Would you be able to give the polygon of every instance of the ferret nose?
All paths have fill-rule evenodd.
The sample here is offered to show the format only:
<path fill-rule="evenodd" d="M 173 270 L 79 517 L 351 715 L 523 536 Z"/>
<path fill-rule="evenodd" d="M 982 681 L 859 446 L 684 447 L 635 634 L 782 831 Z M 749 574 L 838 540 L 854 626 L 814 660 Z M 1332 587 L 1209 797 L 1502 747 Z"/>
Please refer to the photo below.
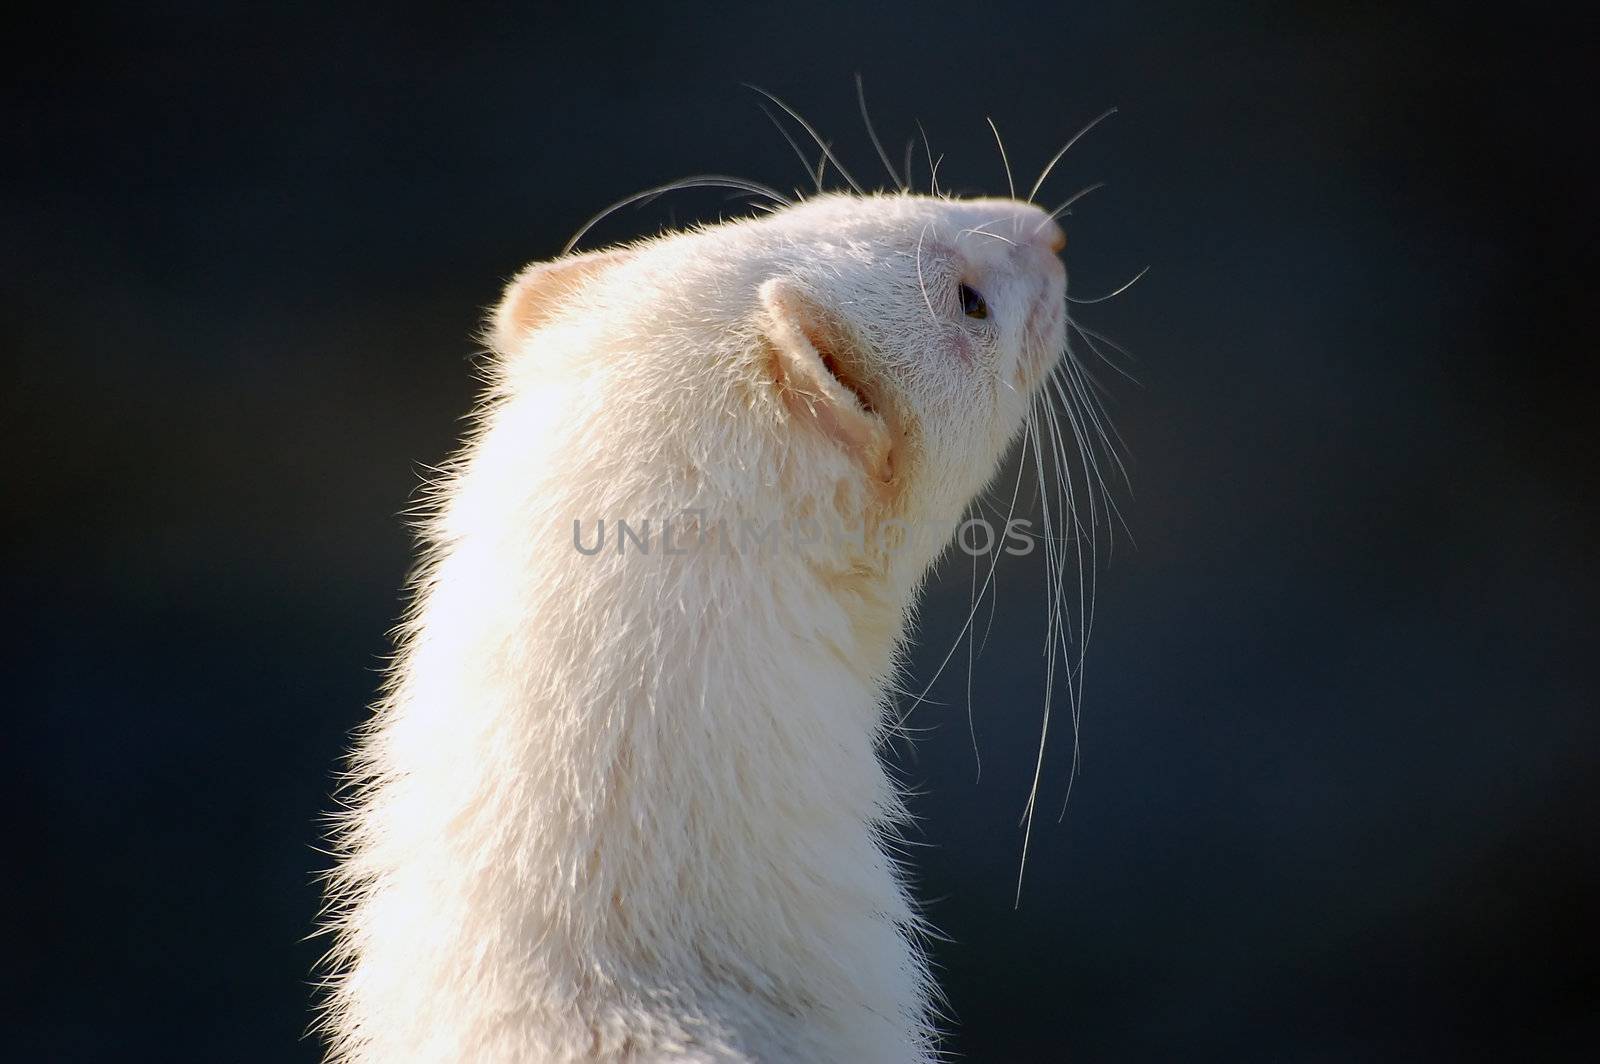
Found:
<path fill-rule="evenodd" d="M 1047 246 L 1052 253 L 1059 253 L 1066 247 L 1066 235 L 1062 227 L 1055 220 L 1050 220 L 1040 227 L 1038 234 L 1038 239 Z"/>

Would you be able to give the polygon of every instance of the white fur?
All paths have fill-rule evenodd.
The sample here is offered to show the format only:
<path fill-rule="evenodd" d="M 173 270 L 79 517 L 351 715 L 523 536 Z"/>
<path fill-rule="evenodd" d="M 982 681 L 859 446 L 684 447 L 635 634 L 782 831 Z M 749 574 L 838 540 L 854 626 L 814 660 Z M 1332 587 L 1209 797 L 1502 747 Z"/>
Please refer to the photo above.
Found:
<path fill-rule="evenodd" d="M 330 904 L 336 941 L 326 1022 L 333 1061 L 908 1063 L 934 1059 L 930 982 L 913 908 L 886 847 L 904 810 L 878 758 L 888 684 L 918 586 L 947 533 L 919 549 L 899 542 L 891 518 L 952 528 L 1018 429 L 1032 392 L 1063 348 L 1059 230 L 1037 209 L 1014 201 L 825 196 L 767 217 L 674 234 L 604 255 L 553 283 L 513 285 L 496 326 L 493 380 L 476 431 L 442 484 L 389 692 L 359 742 Z M 774 383 L 775 286 L 829 313 L 872 391 L 892 452 L 892 479 L 884 485 Z M 866 529 L 858 541 L 825 539 L 799 549 L 662 551 L 659 522 L 677 516 L 675 533 L 820 518 Z M 652 551 L 615 553 L 616 519 L 657 530 Z M 963 278 L 988 299 L 988 320 L 963 316 L 955 290 Z M 592 544 L 598 519 L 607 520 L 606 550 L 590 558 L 573 549 L 574 520 Z"/>

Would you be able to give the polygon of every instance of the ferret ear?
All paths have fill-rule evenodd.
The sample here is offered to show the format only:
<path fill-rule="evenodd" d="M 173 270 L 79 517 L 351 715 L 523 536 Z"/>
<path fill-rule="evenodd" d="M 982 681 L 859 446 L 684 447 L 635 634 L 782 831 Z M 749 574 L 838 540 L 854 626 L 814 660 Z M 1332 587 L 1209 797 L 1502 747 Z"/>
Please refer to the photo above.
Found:
<path fill-rule="evenodd" d="M 848 329 L 815 298 L 784 278 L 774 278 L 763 283 L 758 291 L 763 307 L 762 330 L 774 355 L 772 370 L 778 391 L 797 420 L 809 424 L 850 453 L 873 480 L 885 484 L 891 479 L 890 436 L 887 424 L 859 384 L 859 368 L 864 362 Z"/>
<path fill-rule="evenodd" d="M 507 285 L 500 301 L 489 316 L 483 339 L 492 350 L 502 354 L 509 353 L 532 330 L 552 315 L 562 302 L 586 280 L 598 273 L 628 259 L 634 253 L 631 249 L 619 248 L 562 257 L 551 261 L 531 264 L 518 273 Z"/>

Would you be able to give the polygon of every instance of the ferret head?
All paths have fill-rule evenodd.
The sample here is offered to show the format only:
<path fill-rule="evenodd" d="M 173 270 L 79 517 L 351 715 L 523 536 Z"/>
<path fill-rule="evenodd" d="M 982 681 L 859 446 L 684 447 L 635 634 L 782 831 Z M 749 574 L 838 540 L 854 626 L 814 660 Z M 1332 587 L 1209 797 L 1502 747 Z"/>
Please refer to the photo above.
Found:
<path fill-rule="evenodd" d="M 536 264 L 513 281 L 490 323 L 490 337 L 510 407 L 527 394 L 557 387 L 567 397 L 543 414 L 568 421 L 561 431 L 614 489 L 608 497 L 712 511 L 712 517 L 761 521 L 818 519 L 871 530 L 891 521 L 951 524 L 989 478 L 1065 345 L 1064 233 L 1043 211 L 1013 200 L 827 195 L 764 216 L 668 235 L 636 245 Z M 846 567 L 871 559 L 840 557 Z"/>

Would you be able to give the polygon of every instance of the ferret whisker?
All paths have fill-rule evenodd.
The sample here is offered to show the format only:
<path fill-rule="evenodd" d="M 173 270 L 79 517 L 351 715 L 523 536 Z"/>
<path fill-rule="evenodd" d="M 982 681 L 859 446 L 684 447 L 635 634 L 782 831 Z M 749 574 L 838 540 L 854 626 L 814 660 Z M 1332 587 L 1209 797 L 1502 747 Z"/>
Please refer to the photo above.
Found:
<path fill-rule="evenodd" d="M 1111 292 L 1101 296 L 1089 299 L 1079 299 L 1070 295 L 1066 297 L 1068 302 L 1078 305 L 1090 305 L 1107 301 L 1113 299 L 1122 294 L 1132 287 L 1148 273 L 1151 267 L 1147 265 L 1142 268 L 1129 280 Z"/>
<path fill-rule="evenodd" d="M 1083 526 L 1071 475 L 1071 463 L 1060 427 L 1059 418 L 1046 393 L 1043 398 L 1048 436 L 1055 465 L 1059 508 L 1065 519 L 1065 527 L 1071 532 L 1079 564 L 1080 601 L 1084 575 L 1082 568 L 1082 542 Z M 1071 615 L 1062 609 L 1059 631 L 1071 630 Z M 1057 579 L 1057 596 L 1064 594 L 1064 580 Z M 1093 519 L 1093 495 L 1089 495 L 1091 523 Z M 1081 628 L 1082 614 L 1080 602 L 1079 624 Z M 1062 571 L 1064 575 L 1064 558 Z"/>
<path fill-rule="evenodd" d="M 1017 242 L 999 234 L 989 232 L 988 227 L 1006 220 L 1002 218 L 997 218 L 959 231 L 963 233 L 971 233 L 990 237 L 1001 241 L 1013 247 L 1018 246 Z"/>
<path fill-rule="evenodd" d="M 1082 369 L 1075 358 L 1070 356 L 1061 362 L 1061 376 L 1053 374 L 1049 382 L 1063 402 L 1063 408 L 1068 417 L 1087 473 L 1092 473 L 1093 481 L 1088 487 L 1099 486 L 1103 506 L 1109 511 L 1114 505 L 1111 494 L 1101 473 L 1098 457 L 1092 444 L 1098 443 L 1101 450 L 1110 456 L 1127 482 L 1127 472 L 1098 415 L 1088 399 L 1080 376 Z M 1090 437 L 1087 431 L 1089 427 L 1095 428 L 1096 436 Z"/>
<path fill-rule="evenodd" d="M 902 180 L 889 159 L 886 151 L 872 124 L 864 93 L 864 81 L 859 71 L 855 76 L 859 108 L 866 131 L 887 172 L 897 188 L 903 192 L 907 190 L 907 182 Z"/>
<path fill-rule="evenodd" d="M 912 173 L 915 138 L 907 138 L 904 161 L 904 176 L 905 182 L 902 188 L 903 192 L 910 194 L 912 189 L 913 177 Z"/>
<path fill-rule="evenodd" d="M 1048 445 L 1056 489 L 1056 507 L 1052 522 L 1061 531 L 1054 550 L 1054 563 L 1051 569 L 1053 591 L 1051 597 L 1046 647 L 1050 647 L 1051 675 L 1055 675 L 1054 644 L 1071 630 L 1071 616 L 1064 604 L 1066 556 L 1065 544 L 1078 541 L 1078 513 L 1071 480 L 1062 476 L 1063 470 L 1068 468 L 1062 446 L 1057 416 L 1047 393 L 1041 392 L 1040 399 L 1043 415 L 1041 440 Z"/>
<path fill-rule="evenodd" d="M 1036 762 L 1022 819 L 1024 831 L 1015 892 L 1014 907 L 1019 907 L 1033 825 L 1033 813 L 1041 780 L 1050 724 L 1054 678 L 1054 612 L 1047 620 L 1047 656 L 1044 701 Z M 1037 418 L 1029 418 L 1028 437 L 1032 444 L 1040 487 L 1043 488 L 1043 457 L 1039 437 L 1039 423 Z M 1047 496 L 1041 495 L 1040 502 L 1042 520 L 1048 536 L 1053 529 Z M 1054 551 L 1047 539 L 1047 593 L 1053 567 Z"/>
<path fill-rule="evenodd" d="M 1033 202 L 1040 189 L 1054 168 L 1077 141 L 1103 121 L 1118 112 L 1118 108 L 1114 106 L 1109 108 L 1087 124 L 1069 139 L 1065 145 L 1051 158 L 1030 190 L 1027 202 Z"/>
<path fill-rule="evenodd" d="M 916 125 L 923 143 L 930 172 L 930 195 L 937 197 L 939 193 L 937 183 L 938 162 L 942 161 L 943 155 L 936 161 L 931 149 L 931 144 L 925 128 L 918 118 Z"/>
<path fill-rule="evenodd" d="M 1090 514 L 1086 531 L 1090 539 L 1091 560 L 1087 578 L 1089 599 L 1086 610 L 1080 602 L 1080 640 L 1079 669 L 1086 659 L 1088 638 L 1093 622 L 1094 599 L 1098 568 L 1098 533 L 1100 517 L 1095 504 L 1097 490 L 1099 495 L 1100 510 L 1105 514 L 1110 546 L 1113 550 L 1115 545 L 1113 518 L 1127 527 L 1102 474 L 1085 428 L 1081 422 L 1082 415 L 1073 413 L 1073 402 L 1067 394 L 1060 393 L 1075 443 L 1078 447 L 1083 470 Z M 1058 393 L 1062 385 L 1056 382 Z"/>
<path fill-rule="evenodd" d="M 800 162 L 808 179 L 814 180 L 816 190 L 819 194 L 822 190 L 820 177 L 816 172 L 816 168 L 787 129 L 767 107 L 766 105 L 758 102 L 757 105 L 785 140 Z M 797 189 L 796 196 L 800 195 Z"/>
<path fill-rule="evenodd" d="M 1123 346 L 1106 335 L 1084 325 L 1070 316 L 1067 320 L 1069 325 L 1082 336 L 1086 339 L 1090 338 L 1109 347 L 1137 366 L 1139 358 Z M 1135 378 L 1134 383 L 1140 383 Z"/>
<path fill-rule="evenodd" d="M 914 698 L 919 696 L 909 688 L 901 684 L 886 682 L 884 686 L 885 691 L 894 695 Z M 949 704 L 938 699 L 928 698 L 924 700 L 927 704 L 935 706 L 945 706 Z"/>
<path fill-rule="evenodd" d="M 935 732 L 941 727 L 937 723 L 926 725 L 911 726 L 900 722 L 893 727 L 894 734 L 900 738 L 914 744 L 918 736 L 924 736 Z M 936 703 L 942 705 L 945 703 Z"/>
<path fill-rule="evenodd" d="M 1011 240 L 999 234 L 990 233 L 980 228 L 970 228 L 957 231 L 961 234 L 970 234 L 983 236 L 998 240 L 1010 246 L 1014 247 L 1018 246 L 1016 241 Z"/>
<path fill-rule="evenodd" d="M 813 176 L 816 186 L 819 192 L 823 191 L 823 186 L 829 154 L 830 144 L 824 144 L 822 153 L 815 167 Z"/>
<path fill-rule="evenodd" d="M 806 119 L 776 96 L 757 86 L 747 83 L 746 87 L 761 94 L 786 113 L 808 134 L 821 149 L 825 160 L 831 161 L 854 191 L 860 195 L 866 195 L 865 191 L 838 158 L 833 155 L 830 145 L 826 143 Z"/>
<path fill-rule="evenodd" d="M 1080 380 L 1083 384 L 1093 386 L 1079 388 L 1080 396 L 1091 413 L 1095 414 L 1095 425 L 1101 429 L 1101 438 L 1105 441 L 1106 449 L 1116 457 L 1118 448 L 1127 452 L 1127 445 L 1106 408 L 1101 396 L 1108 396 L 1112 394 L 1091 372 L 1083 363 L 1073 358 L 1069 373 Z M 1131 489 L 1131 484 L 1124 475 L 1125 485 Z M 1107 438 L 1107 428 L 1115 443 Z"/>
<path fill-rule="evenodd" d="M 1095 401 L 1103 412 L 1105 408 L 1103 400 L 1113 396 L 1112 391 L 1084 361 L 1077 361 L 1075 365 L 1075 372 L 1082 377 L 1084 382 L 1089 386 L 1087 395 Z"/>
<path fill-rule="evenodd" d="M 1117 445 L 1126 450 L 1126 445 L 1102 404 L 1082 383 L 1087 371 L 1068 349 L 1068 358 L 1063 361 L 1069 391 L 1076 395 L 1081 417 L 1096 430 L 1101 451 L 1115 463 L 1124 485 L 1131 493 L 1132 487 L 1131 479 Z M 1100 470 L 1098 459 L 1080 435 L 1079 440 L 1081 451 L 1092 464 L 1095 479 L 1100 489 L 1102 506 L 1108 517 L 1107 526 L 1109 548 L 1115 550 L 1115 528 L 1110 519 L 1114 518 L 1132 538 L 1126 521 Z M 1083 619 L 1079 667 L 1079 692 L 1081 701 L 1082 673 L 1087 660 L 1087 648 L 1093 624 L 1098 567 L 1097 529 L 1091 526 L 1091 571 L 1089 575 L 1089 597 L 1088 610 Z M 1079 748 L 1075 746 L 1075 757 L 1079 756 Z"/>
<path fill-rule="evenodd" d="M 730 188 L 751 194 L 765 196 L 787 208 L 794 205 L 788 198 L 763 184 L 727 175 L 707 174 L 691 176 L 648 189 L 616 201 L 589 219 L 567 242 L 561 250 L 562 255 L 570 253 L 587 233 L 598 223 L 621 208 L 652 199 L 671 192 L 695 188 Z"/>
<path fill-rule="evenodd" d="M 922 267 L 922 248 L 927 229 L 925 224 L 919 234 L 916 250 L 916 273 L 920 290 L 930 317 L 931 321 L 937 322 L 937 316 L 933 309 L 926 285 Z"/>
<path fill-rule="evenodd" d="M 1040 221 L 1034 230 L 1035 234 L 1046 225 L 1058 218 L 1068 211 L 1070 207 L 1084 197 L 1101 188 L 1105 187 L 1105 182 L 1096 182 L 1073 195 L 1048 214 L 1046 218 Z"/>
<path fill-rule="evenodd" d="M 1081 713 L 1084 672 L 1092 629 L 1098 568 L 1098 524 L 1094 509 L 1094 482 L 1087 477 L 1093 457 L 1068 403 L 1064 408 L 1085 469 L 1090 517 L 1087 528 L 1079 521 L 1074 510 L 1074 525 L 1078 532 L 1076 548 L 1078 567 L 1078 613 L 1079 619 L 1076 649 L 1068 644 L 1062 632 L 1061 650 L 1068 658 L 1068 694 L 1074 739 L 1072 760 L 1068 776 L 1067 792 L 1058 821 L 1064 817 L 1076 777 L 1081 765 Z M 1089 543 L 1089 557 L 1086 564 L 1083 554 L 1085 532 Z"/>
<path fill-rule="evenodd" d="M 1127 445 L 1099 397 L 1081 384 L 1074 389 L 1085 414 L 1096 429 L 1101 449 L 1115 463 L 1125 489 L 1132 493 L 1132 481 L 1121 454 L 1128 450 Z M 1109 514 L 1115 517 L 1132 541 L 1131 529 L 1102 478 L 1101 483 L 1104 504 Z M 1070 378 L 1093 381 L 1092 377 L 1081 363 L 1074 358 L 1068 372 Z"/>
<path fill-rule="evenodd" d="M 1126 369 L 1119 365 L 1101 350 L 1097 343 L 1104 343 L 1131 359 L 1133 356 L 1102 335 L 1069 317 L 1067 323 L 1071 330 L 1079 334 L 1086 344 L 1099 359 L 1131 383 L 1142 387 L 1142 383 Z"/>
<path fill-rule="evenodd" d="M 1073 409 L 1082 403 L 1081 392 L 1073 383 L 1072 369 L 1068 369 L 1067 385 L 1065 391 L 1060 379 L 1052 374 L 1050 384 L 1061 398 L 1088 471 L 1092 472 L 1101 489 L 1106 505 L 1110 506 L 1110 493 L 1100 472 L 1098 462 L 1091 444 L 1093 440 L 1083 438 L 1079 431 L 1079 419 Z M 1086 405 L 1082 405 L 1082 416 L 1097 430 L 1099 444 L 1114 461 L 1126 482 L 1127 472 L 1094 411 Z M 1066 391 L 1075 393 L 1070 397 Z"/>
<path fill-rule="evenodd" d="M 1090 518 L 1087 530 L 1091 543 L 1091 556 L 1087 568 L 1083 554 L 1083 542 L 1086 530 L 1075 501 L 1069 456 L 1055 411 L 1049 403 L 1049 395 L 1044 393 L 1046 418 L 1057 477 L 1058 491 L 1064 491 L 1063 510 L 1070 518 L 1078 576 L 1078 649 L 1076 670 L 1073 661 L 1072 647 L 1066 641 L 1071 626 L 1066 623 L 1068 616 L 1060 607 L 1059 596 L 1064 593 L 1065 554 L 1059 556 L 1056 586 L 1057 606 L 1055 612 L 1062 620 L 1055 627 L 1055 634 L 1066 657 L 1067 689 L 1075 736 L 1073 770 L 1075 774 L 1078 756 L 1076 741 L 1081 700 L 1081 676 L 1084 648 L 1084 635 L 1089 624 L 1096 568 L 1093 554 L 1095 522 L 1093 483 L 1086 478 Z M 1070 410 L 1064 410 L 1072 426 L 1081 459 L 1085 456 L 1084 442 Z M 1088 603 L 1085 594 L 1086 582 L 1088 586 Z"/>
<path fill-rule="evenodd" d="M 991 118 L 986 116 L 985 120 L 989 126 L 995 138 L 1002 161 L 1008 187 L 1008 197 L 1012 200 L 1016 200 L 1016 192 L 1012 172 L 1007 154 L 1000 134 L 996 125 Z"/>
<path fill-rule="evenodd" d="M 976 633 L 969 625 L 967 632 L 967 654 L 966 707 L 969 736 L 975 761 L 974 784 L 981 782 L 982 764 L 976 731 L 972 692 L 975 657 L 974 648 Z M 969 615 L 975 614 L 979 605 L 978 576 L 978 554 L 970 554 Z"/>

